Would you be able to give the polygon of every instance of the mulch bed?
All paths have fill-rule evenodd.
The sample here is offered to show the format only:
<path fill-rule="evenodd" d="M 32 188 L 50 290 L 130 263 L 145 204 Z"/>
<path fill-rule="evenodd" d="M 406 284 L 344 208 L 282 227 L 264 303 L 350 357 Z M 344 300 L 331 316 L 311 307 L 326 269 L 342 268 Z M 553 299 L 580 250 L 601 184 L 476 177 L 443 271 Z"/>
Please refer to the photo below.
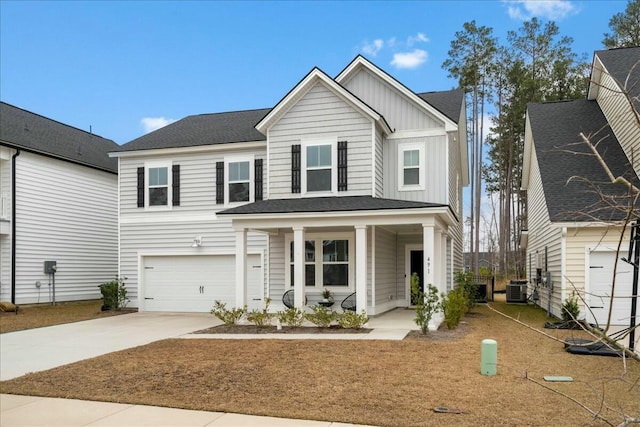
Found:
<path fill-rule="evenodd" d="M 193 332 L 195 334 L 364 334 L 368 333 L 372 330 L 366 328 L 354 329 L 348 329 L 335 325 L 326 328 L 318 327 L 292 327 L 284 326 L 279 331 L 276 326 L 270 326 L 260 327 L 253 325 L 221 325 Z"/>

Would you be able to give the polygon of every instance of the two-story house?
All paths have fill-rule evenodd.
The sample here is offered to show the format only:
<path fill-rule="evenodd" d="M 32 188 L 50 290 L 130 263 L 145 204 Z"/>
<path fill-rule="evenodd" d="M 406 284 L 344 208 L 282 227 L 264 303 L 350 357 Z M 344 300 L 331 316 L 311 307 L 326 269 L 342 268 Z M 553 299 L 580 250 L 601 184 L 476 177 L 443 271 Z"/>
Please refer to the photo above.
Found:
<path fill-rule="evenodd" d="M 620 258 L 628 257 L 630 229 L 622 227 L 628 214 L 632 220 L 639 218 L 640 204 L 630 205 L 629 190 L 623 185 L 613 184 L 602 166 L 584 142 L 583 137 L 589 138 L 615 177 L 623 176 L 637 186 L 640 173 L 640 60 L 640 47 L 595 51 L 587 99 L 528 105 L 527 114 L 522 189 L 527 190 L 528 208 L 528 229 L 521 242 L 527 252 L 531 292 L 538 290 L 539 304 L 560 317 L 562 304 L 573 295 L 581 295 L 586 304 L 580 303 L 582 316 L 601 325 L 607 325 L 614 276 L 616 284 L 611 324 L 621 327 L 629 327 L 634 267 Z"/>
<path fill-rule="evenodd" d="M 11 105 L 0 102 L 0 300 L 19 304 L 92 299 L 101 298 L 98 285 L 114 279 L 118 271 L 117 162 L 107 154 L 119 147 L 115 142 Z"/>
<path fill-rule="evenodd" d="M 216 299 L 238 306 L 261 306 L 266 296 L 280 309 L 283 292 L 294 289 L 296 307 L 319 300 L 322 289 L 330 289 L 338 299 L 355 292 L 357 309 L 373 315 L 410 304 L 410 274 L 417 271 L 422 280 L 444 291 L 452 287 L 453 271 L 462 269 L 462 189 L 467 183 L 467 152 L 464 93 L 460 90 L 416 94 L 360 55 L 334 79 L 315 67 L 271 109 L 191 116 L 128 143 L 113 155 L 119 159 L 120 187 L 120 273 L 128 278 L 129 294 L 141 310 L 208 311 Z"/>

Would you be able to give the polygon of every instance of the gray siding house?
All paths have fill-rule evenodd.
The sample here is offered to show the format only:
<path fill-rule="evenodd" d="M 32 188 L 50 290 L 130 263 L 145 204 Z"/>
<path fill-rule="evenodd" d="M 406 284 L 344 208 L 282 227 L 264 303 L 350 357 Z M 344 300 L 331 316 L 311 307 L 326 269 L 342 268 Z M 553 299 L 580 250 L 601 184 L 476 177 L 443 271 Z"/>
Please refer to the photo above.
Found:
<path fill-rule="evenodd" d="M 18 303 L 44 303 L 54 300 L 54 283 L 56 301 L 68 301 L 100 298 L 98 284 L 114 279 L 118 272 L 117 161 L 108 157 L 109 152 L 119 148 L 115 142 L 5 103 L 0 103 L 0 300 Z M 55 275 L 45 272 L 44 261 L 55 261 L 57 268 Z"/>
<path fill-rule="evenodd" d="M 633 267 L 620 259 L 628 253 L 630 229 L 624 226 L 626 215 L 629 211 L 627 190 L 624 186 L 611 184 L 603 168 L 582 141 L 581 133 L 597 144 L 597 150 L 616 176 L 624 176 L 637 186 L 640 172 L 640 125 L 638 119 L 640 88 L 640 47 L 596 51 L 594 55 L 588 99 L 534 104 L 530 104 L 527 111 L 522 189 L 527 191 L 528 207 L 528 228 L 520 243 L 526 249 L 531 293 L 536 287 L 540 297 L 539 304 L 557 316 L 561 315 L 562 304 L 573 295 L 580 295 L 586 303 L 580 302 L 582 314 L 589 322 L 607 325 L 613 278 L 616 278 L 616 296 L 611 313 L 611 324 L 620 328 L 629 326 Z M 637 199 L 630 219 L 638 219 L 639 205 Z M 623 232 L 622 247 L 617 251 Z M 625 93 L 635 101 L 630 102 Z"/>
<path fill-rule="evenodd" d="M 282 293 L 293 288 L 297 307 L 318 301 L 324 288 L 333 291 L 337 300 L 355 292 L 357 308 L 373 315 L 410 304 L 409 276 L 418 271 L 423 283 L 431 283 L 444 292 L 452 287 L 452 271 L 462 269 L 462 188 L 467 185 L 467 155 L 464 93 L 460 90 L 416 94 L 366 59 L 358 55 L 335 79 L 314 67 L 274 108 L 191 116 L 132 141 L 110 155 L 118 158 L 120 175 L 120 273 L 128 277 L 129 294 L 140 310 L 175 311 L 209 311 L 216 299 L 238 306 L 261 307 L 268 296 L 274 308 L 281 308 Z"/>

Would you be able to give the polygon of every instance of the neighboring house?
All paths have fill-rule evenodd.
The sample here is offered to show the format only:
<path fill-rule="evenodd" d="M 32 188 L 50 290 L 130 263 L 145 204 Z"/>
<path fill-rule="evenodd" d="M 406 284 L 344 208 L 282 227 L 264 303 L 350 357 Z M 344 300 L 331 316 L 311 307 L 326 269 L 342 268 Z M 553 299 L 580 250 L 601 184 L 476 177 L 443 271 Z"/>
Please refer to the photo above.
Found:
<path fill-rule="evenodd" d="M 410 304 L 409 279 L 411 272 L 419 272 L 423 283 L 435 284 L 442 292 L 451 288 L 453 271 L 462 269 L 462 189 L 467 183 L 467 155 L 464 93 L 460 90 L 417 94 L 359 55 L 334 79 L 315 67 L 272 109 L 191 116 L 128 143 L 112 156 L 119 158 L 120 184 L 120 273 L 128 277 L 129 294 L 140 310 L 209 311 L 215 299 L 237 306 L 262 307 L 265 296 L 271 298 L 273 308 L 281 308 L 282 293 L 294 288 L 296 305 L 318 302 L 323 287 L 333 291 L 337 302 L 356 291 L 357 310 L 375 314 Z"/>
<path fill-rule="evenodd" d="M 0 300 L 18 303 L 45 303 L 53 300 L 55 282 L 55 302 L 101 298 L 98 285 L 115 278 L 117 274 L 118 233 L 117 226 L 117 162 L 107 154 L 119 147 L 114 142 L 5 103 L 0 104 Z M 45 272 L 45 261 L 56 261 L 56 275 Z"/>
<path fill-rule="evenodd" d="M 603 168 L 582 141 L 580 132 L 589 137 L 615 176 L 624 176 L 638 186 L 640 170 L 640 126 L 635 115 L 639 111 L 640 79 L 640 47 L 595 51 L 588 99 L 528 105 L 527 115 L 522 189 L 527 191 L 528 209 L 528 229 L 521 238 L 521 245 L 526 248 L 530 293 L 536 285 L 536 276 L 544 281 L 537 285 L 541 306 L 561 317 L 561 305 L 577 291 L 585 298 L 588 308 L 581 303 L 581 312 L 590 322 L 607 323 L 615 262 L 617 258 L 615 301 L 610 323 L 620 327 L 629 326 L 633 267 L 620 259 L 627 256 L 629 245 L 629 226 L 625 231 L 620 254 L 615 252 L 623 230 L 621 223 L 629 210 L 627 190 L 624 186 L 611 184 Z M 640 207 L 637 202 L 632 212 L 632 218 L 638 219 Z M 635 98 L 634 111 L 624 92 Z M 627 211 L 615 207 L 626 203 Z M 627 77 L 635 63 L 635 68 L 629 79 Z M 607 195 L 605 204 L 599 194 Z"/>

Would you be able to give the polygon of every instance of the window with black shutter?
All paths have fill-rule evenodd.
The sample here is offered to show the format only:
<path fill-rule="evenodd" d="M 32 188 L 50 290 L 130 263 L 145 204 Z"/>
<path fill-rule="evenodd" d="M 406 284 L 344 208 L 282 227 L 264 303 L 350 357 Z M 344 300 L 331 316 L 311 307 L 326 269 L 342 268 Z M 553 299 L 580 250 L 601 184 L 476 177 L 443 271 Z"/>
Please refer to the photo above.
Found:
<path fill-rule="evenodd" d="M 173 165 L 172 168 L 172 206 L 180 206 L 180 165 Z"/>
<path fill-rule="evenodd" d="M 137 207 L 145 207 L 145 167 L 137 167 Z"/>
<path fill-rule="evenodd" d="M 216 162 L 216 204 L 224 204 L 224 162 Z"/>
<path fill-rule="evenodd" d="M 292 145 L 291 168 L 291 189 L 292 193 L 301 193 L 301 145 L 299 144 Z"/>
<path fill-rule="evenodd" d="M 347 141 L 339 141 L 338 144 L 338 181 L 338 191 L 347 191 Z"/>
<path fill-rule="evenodd" d="M 263 200 L 263 159 L 256 159 L 254 163 L 254 186 L 255 184 L 254 193 L 254 197 L 255 201 Z"/>

